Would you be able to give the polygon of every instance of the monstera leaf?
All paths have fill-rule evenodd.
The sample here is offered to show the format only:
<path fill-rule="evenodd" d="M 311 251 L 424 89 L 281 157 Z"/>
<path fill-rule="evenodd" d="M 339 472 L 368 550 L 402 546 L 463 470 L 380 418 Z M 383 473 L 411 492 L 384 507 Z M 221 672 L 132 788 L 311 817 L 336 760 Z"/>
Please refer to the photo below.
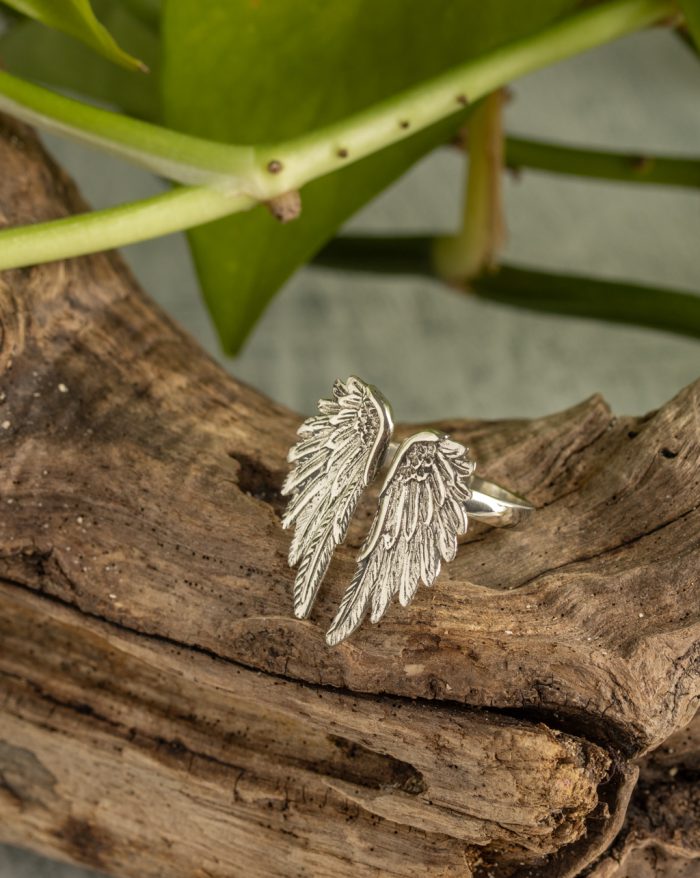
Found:
<path fill-rule="evenodd" d="M 577 5 L 575 0 L 538 0 L 525 4 L 516 0 L 455 0 L 427 3 L 423 0 L 346 0 L 341 4 L 322 0 L 245 2 L 173 0 L 164 6 L 162 29 L 164 119 L 168 124 L 184 132 L 232 143 L 270 143 L 297 136 L 338 120 L 513 39 L 533 33 Z M 464 119 L 464 112 L 357 163 L 313 182 L 303 189 L 301 218 L 287 225 L 278 225 L 264 206 L 193 230 L 189 238 L 204 294 L 225 349 L 235 353 L 272 296 L 296 268 L 310 258 L 354 212 L 379 193 L 423 155 L 452 136 Z"/>

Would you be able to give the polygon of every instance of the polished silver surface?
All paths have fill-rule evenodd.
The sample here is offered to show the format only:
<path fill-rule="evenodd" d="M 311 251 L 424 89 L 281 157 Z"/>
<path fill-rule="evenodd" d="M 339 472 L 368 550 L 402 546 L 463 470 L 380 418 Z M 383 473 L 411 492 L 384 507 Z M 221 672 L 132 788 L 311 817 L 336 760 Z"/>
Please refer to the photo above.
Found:
<path fill-rule="evenodd" d="M 289 566 L 297 566 L 294 590 L 294 613 L 299 619 L 308 617 L 336 546 L 345 539 L 349 524 L 363 491 L 383 468 L 387 469 L 375 518 L 357 559 L 357 568 L 325 639 L 332 646 L 347 638 L 358 627 L 370 606 L 372 622 L 380 621 L 394 595 L 404 607 L 412 600 L 420 582 L 429 587 L 439 574 L 442 562 L 455 558 L 458 537 L 466 532 L 470 517 L 495 525 L 515 524 L 522 514 L 533 509 L 528 501 L 504 488 L 474 475 L 475 464 L 466 447 L 435 430 L 421 430 L 400 444 L 391 441 L 393 429 L 391 406 L 377 388 L 352 375 L 346 382 L 335 380 L 332 399 L 318 401 L 319 414 L 307 419 L 298 430 L 299 439 L 287 455 L 292 467 L 281 492 L 290 498 L 281 524 L 296 528 L 289 552 Z"/>
<path fill-rule="evenodd" d="M 456 556 L 458 536 L 466 532 L 468 523 L 466 505 L 470 499 L 469 478 L 475 468 L 464 446 L 435 431 L 421 431 L 403 442 L 390 465 L 380 496 L 379 506 L 370 531 L 360 552 L 356 572 L 326 636 L 329 645 L 335 645 L 349 636 L 360 624 L 366 611 L 371 607 L 371 621 L 376 622 L 382 618 L 392 598 L 397 594 L 402 605 L 407 606 L 413 598 L 420 582 L 430 587 L 440 572 L 442 560 L 451 561 Z"/>
<path fill-rule="evenodd" d="M 474 518 L 494 526 L 510 526 L 518 523 L 525 514 L 534 510 L 533 505 L 526 499 L 497 484 L 482 478 L 473 473 L 469 478 L 470 497 L 465 503 L 466 510 L 470 518 Z M 382 465 L 383 469 L 392 466 L 400 447 L 399 442 L 389 442 Z"/>
<path fill-rule="evenodd" d="M 299 619 L 308 616 L 336 546 L 345 539 L 349 524 L 363 490 L 374 478 L 386 451 L 393 429 L 390 406 L 378 390 L 352 375 L 345 383 L 339 380 L 334 383 L 332 399 L 318 401 L 319 414 L 307 419 L 298 430 L 299 440 L 290 450 L 287 460 L 294 465 L 282 487 L 282 494 L 290 498 L 282 523 L 284 528 L 296 527 L 289 553 L 289 566 L 298 566 L 294 590 L 294 612 Z"/>
<path fill-rule="evenodd" d="M 492 482 L 486 480 L 476 475 L 472 475 L 469 480 L 470 497 L 466 504 L 466 510 L 470 518 L 474 518 L 494 526 L 510 526 L 518 523 L 524 515 L 534 510 L 533 505 L 524 498 Z"/>

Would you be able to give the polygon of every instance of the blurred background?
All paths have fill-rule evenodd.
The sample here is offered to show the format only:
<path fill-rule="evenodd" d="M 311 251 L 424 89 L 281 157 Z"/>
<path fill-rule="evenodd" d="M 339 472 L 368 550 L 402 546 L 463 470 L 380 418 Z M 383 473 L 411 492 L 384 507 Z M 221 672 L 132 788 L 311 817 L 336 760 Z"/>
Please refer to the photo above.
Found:
<path fill-rule="evenodd" d="M 560 409 L 600 390 L 619 413 L 641 413 L 659 405 L 700 374 L 700 343 L 657 331 L 614 326 L 582 319 L 539 315 L 473 299 L 423 278 L 361 276 L 310 268 L 300 271 L 274 300 L 237 359 L 223 359 L 200 295 L 183 235 L 129 247 L 123 252 L 147 291 L 233 373 L 281 401 L 307 413 L 330 388 L 333 379 L 355 372 L 379 386 L 393 402 L 397 419 L 426 419 L 457 415 L 482 418 L 537 415 Z M 524 171 L 518 180 L 507 174 L 505 193 L 509 234 L 503 262 L 700 291 L 700 200 L 696 190 L 621 184 Z M 700 60 L 672 34 L 661 30 L 638 34 L 516 82 L 504 115 L 507 132 L 595 147 L 700 156 L 700 114 L 697 101 Z M 350 222 L 348 231 L 394 232 L 455 232 L 459 224 L 464 156 L 448 146 L 434 153 Z M 77 179 L 90 203 L 99 207 L 144 197 L 162 189 L 157 178 L 98 152 L 57 138 L 46 138 L 54 153 Z"/>
<path fill-rule="evenodd" d="M 391 400 L 399 420 L 426 420 L 445 417 L 491 418 L 540 415 L 572 405 L 595 392 L 602 392 L 618 414 L 640 414 L 658 406 L 700 375 L 700 343 L 657 331 L 623 327 L 574 318 L 539 315 L 473 299 L 423 278 L 358 276 L 311 268 L 301 270 L 275 299 L 237 359 L 222 358 L 200 295 L 183 235 L 129 247 L 123 253 L 147 291 L 233 374 L 290 406 L 309 413 L 320 396 L 327 395 L 334 378 L 356 373 L 379 386 Z M 525 171 L 518 180 L 507 178 L 505 192 L 510 231 L 504 259 L 513 263 L 700 291 L 700 200 L 696 191 L 580 180 Z M 507 132 L 596 147 L 700 156 L 700 116 L 697 101 L 700 60 L 669 33 L 658 31 L 636 35 L 516 82 L 505 116 Z M 348 231 L 396 232 L 455 231 L 460 209 L 463 156 L 447 147 L 428 158 L 349 223 Z M 107 156 L 61 140 L 46 137 L 52 151 L 76 179 L 95 208 L 146 196 L 163 188 L 155 178 Z M 0 878 L 73 878 L 91 873 L 54 863 L 10 847 L 0 847 Z"/>

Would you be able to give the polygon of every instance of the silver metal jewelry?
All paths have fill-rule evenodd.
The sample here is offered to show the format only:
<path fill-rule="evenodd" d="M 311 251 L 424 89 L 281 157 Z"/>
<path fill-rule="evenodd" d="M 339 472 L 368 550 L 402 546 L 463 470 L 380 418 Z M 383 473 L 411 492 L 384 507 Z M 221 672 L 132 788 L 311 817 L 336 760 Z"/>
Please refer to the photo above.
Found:
<path fill-rule="evenodd" d="M 393 429 L 390 404 L 377 389 L 352 375 L 345 383 L 336 379 L 333 388 L 333 399 L 318 401 L 319 415 L 308 418 L 298 430 L 299 440 L 290 450 L 287 459 L 293 466 L 282 488 L 282 495 L 291 495 L 282 523 L 283 528 L 296 527 L 288 558 L 291 567 L 298 566 L 294 589 L 294 613 L 299 618 L 307 618 L 336 546 L 345 539 L 350 521 L 364 488 L 373 480 L 385 456 Z"/>
<path fill-rule="evenodd" d="M 469 517 L 497 525 L 512 524 L 533 507 L 526 499 L 474 475 L 475 463 L 464 446 L 438 431 L 423 430 L 399 444 L 391 442 L 393 426 L 390 404 L 376 388 L 353 376 L 345 382 L 335 381 L 332 400 L 319 400 L 319 414 L 306 420 L 299 429 L 300 440 L 291 448 L 287 459 L 294 465 L 281 491 L 290 497 L 282 527 L 296 526 L 288 557 L 290 566 L 298 566 L 294 590 L 294 615 L 307 618 L 336 546 L 343 541 L 361 495 L 383 466 L 388 466 L 375 517 L 358 556 L 356 572 L 325 638 L 331 646 L 347 638 L 360 624 L 368 608 L 372 622 L 379 622 L 395 594 L 404 607 L 412 600 L 420 582 L 430 587 L 439 574 L 442 561 L 451 562 L 457 553 L 457 538 L 466 532 Z"/>

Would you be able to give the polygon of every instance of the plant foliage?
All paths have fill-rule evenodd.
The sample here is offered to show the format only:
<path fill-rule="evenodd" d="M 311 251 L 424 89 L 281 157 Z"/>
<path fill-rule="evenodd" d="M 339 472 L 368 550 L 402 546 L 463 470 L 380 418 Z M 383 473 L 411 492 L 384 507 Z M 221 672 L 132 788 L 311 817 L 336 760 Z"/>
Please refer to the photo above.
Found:
<path fill-rule="evenodd" d="M 470 117 L 470 97 L 482 98 L 514 76 L 654 23 L 685 26 L 697 37 L 700 20 L 699 0 L 605 0 L 582 12 L 580 0 L 449 0 L 381 0 L 233 2 L 226 0 L 78 0 L 4 0 L 21 15 L 0 38 L 0 53 L 10 73 L 0 73 L 0 109 L 137 161 L 184 186 L 169 195 L 63 221 L 0 232 L 0 268 L 74 255 L 186 228 L 203 293 L 225 350 L 236 352 L 271 299 L 297 267 L 313 259 L 336 234 L 344 222 L 427 153 L 455 138 Z M 504 140 L 499 146 L 474 139 L 471 149 L 494 149 L 507 165 L 626 181 L 698 187 L 700 162 L 690 159 L 644 159 L 522 140 Z M 419 263 L 440 276 L 498 300 L 515 303 L 510 269 L 488 275 L 477 266 L 468 277 L 456 277 L 438 247 L 398 257 L 396 238 L 383 248 L 381 241 L 337 250 L 374 266 L 383 253 L 389 265 Z M 679 294 L 693 327 L 699 326 L 700 299 L 684 293 L 657 291 L 637 302 L 644 314 L 635 314 L 634 288 L 621 282 L 613 319 L 636 322 L 682 332 L 684 323 L 663 313 L 665 302 L 676 313 Z M 566 312 L 564 279 L 533 272 L 517 291 L 518 306 Z M 501 206 L 483 201 L 498 192 L 497 180 L 471 179 L 472 204 L 479 204 L 450 248 L 466 247 L 478 216 L 496 216 Z M 611 285 L 583 281 L 574 312 L 606 319 Z M 119 115 L 68 100 L 27 81 L 74 93 L 114 108 Z M 501 173 L 500 163 L 473 161 L 472 176 Z M 301 214 L 296 193 L 285 196 L 285 182 L 301 191 Z M 497 119 L 491 137 L 503 138 Z M 490 266 L 497 253 L 487 240 Z M 295 219 L 282 225 L 273 215 Z M 472 264 L 456 255 L 452 264 Z"/>

